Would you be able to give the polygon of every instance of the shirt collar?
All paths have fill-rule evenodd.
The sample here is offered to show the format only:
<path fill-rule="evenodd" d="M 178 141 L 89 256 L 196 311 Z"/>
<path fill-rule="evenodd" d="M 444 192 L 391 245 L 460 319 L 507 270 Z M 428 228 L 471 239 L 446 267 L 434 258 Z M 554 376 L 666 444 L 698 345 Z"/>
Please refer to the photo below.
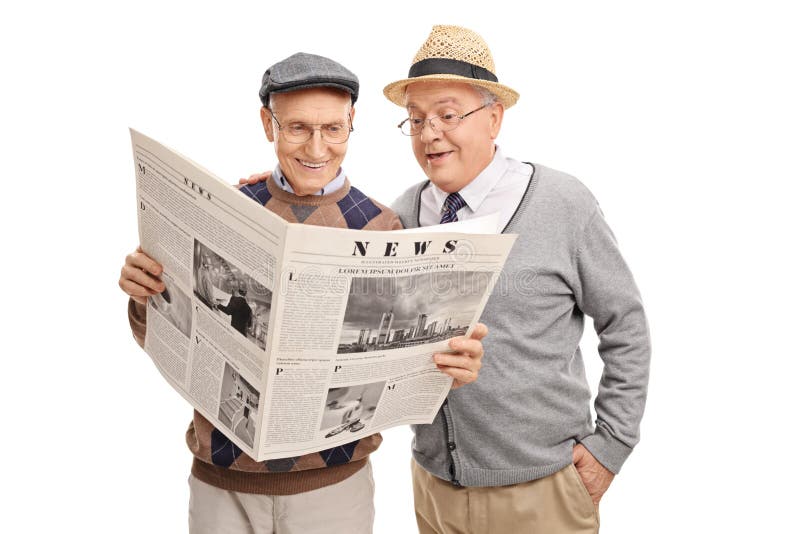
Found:
<path fill-rule="evenodd" d="M 458 191 L 472 212 L 476 212 L 491 191 L 506 171 L 508 167 L 508 161 L 503 155 L 499 146 L 495 145 L 495 153 L 492 160 L 486 168 L 478 174 L 478 176 Z M 446 199 L 449 194 L 443 191 L 433 184 L 433 193 L 437 208 L 441 213 Z"/>
<path fill-rule="evenodd" d="M 340 167 L 335 178 L 314 194 L 317 195 L 323 195 L 332 193 L 341 188 L 344 184 L 346 179 L 346 175 L 343 171 L 342 167 Z M 274 182 L 283 190 L 294 195 L 295 193 L 289 182 L 285 177 L 280 168 L 279 164 L 274 167 L 272 175 Z"/>

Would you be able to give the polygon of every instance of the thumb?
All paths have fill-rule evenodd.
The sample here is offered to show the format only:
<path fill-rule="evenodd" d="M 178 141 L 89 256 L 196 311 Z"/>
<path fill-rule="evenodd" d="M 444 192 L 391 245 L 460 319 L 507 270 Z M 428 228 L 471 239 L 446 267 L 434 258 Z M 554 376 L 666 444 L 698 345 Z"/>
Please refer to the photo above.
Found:
<path fill-rule="evenodd" d="M 471 335 L 471 339 L 480 340 L 484 338 L 488 333 L 488 328 L 485 324 L 478 322 L 475 326 Z"/>
<path fill-rule="evenodd" d="M 572 457 L 573 459 L 573 464 L 578 464 L 584 456 L 585 450 L 581 444 L 577 444 L 577 445 L 573 447 L 573 453 Z"/>

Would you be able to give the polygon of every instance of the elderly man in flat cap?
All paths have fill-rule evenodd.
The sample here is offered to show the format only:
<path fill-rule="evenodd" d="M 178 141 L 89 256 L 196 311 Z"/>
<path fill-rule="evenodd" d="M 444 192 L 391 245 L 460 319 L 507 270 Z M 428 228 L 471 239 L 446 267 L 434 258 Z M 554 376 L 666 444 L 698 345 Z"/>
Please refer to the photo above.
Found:
<path fill-rule="evenodd" d="M 370 533 L 374 517 L 372 472 L 367 456 L 379 447 L 381 436 L 377 434 L 332 449 L 296 457 L 258 462 L 247 456 L 196 410 L 186 438 L 193 457 L 189 519 L 191 533 Z M 396 215 L 351 185 L 341 165 L 346 154 L 348 138 L 353 130 L 354 104 L 358 96 L 359 84 L 355 75 L 341 65 L 325 57 L 300 52 L 270 67 L 264 75 L 259 95 L 262 103 L 261 117 L 267 139 L 273 143 L 278 162 L 270 180 L 242 187 L 240 191 L 290 222 L 368 230 L 390 230 L 402 227 Z M 130 297 L 129 318 L 136 340 L 142 345 L 146 329 L 146 299 L 165 288 L 159 277 L 163 268 L 139 249 L 126 257 L 119 284 Z M 455 353 L 434 355 L 439 368 L 455 378 L 454 387 L 475 380 L 483 353 L 480 339 L 487 331 L 481 324 L 470 339 L 461 338 L 450 341 Z"/>

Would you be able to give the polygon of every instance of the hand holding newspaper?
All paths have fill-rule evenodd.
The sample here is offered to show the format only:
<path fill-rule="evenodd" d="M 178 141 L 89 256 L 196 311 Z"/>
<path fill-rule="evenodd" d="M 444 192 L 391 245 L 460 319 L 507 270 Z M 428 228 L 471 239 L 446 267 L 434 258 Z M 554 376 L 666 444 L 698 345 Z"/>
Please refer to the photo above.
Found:
<path fill-rule="evenodd" d="M 149 299 L 146 350 L 166 380 L 204 416 L 250 456 L 258 461 L 304 454 L 331 448 L 397 425 L 431 423 L 448 392 L 453 379 L 436 369 L 431 354 L 446 350 L 449 338 L 467 334 L 478 320 L 516 237 L 512 235 L 485 235 L 496 230 L 496 221 L 467 221 L 468 234 L 456 223 L 410 231 L 370 232 L 289 223 L 248 198 L 194 162 L 131 129 L 137 186 L 139 236 L 143 251 L 163 265 L 166 291 Z"/>

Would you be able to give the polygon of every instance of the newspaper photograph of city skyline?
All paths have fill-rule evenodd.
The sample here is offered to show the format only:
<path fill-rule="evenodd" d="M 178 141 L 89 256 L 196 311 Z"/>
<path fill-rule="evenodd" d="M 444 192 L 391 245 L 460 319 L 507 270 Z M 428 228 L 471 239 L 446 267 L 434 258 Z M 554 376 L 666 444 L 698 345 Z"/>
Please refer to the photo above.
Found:
<path fill-rule="evenodd" d="M 429 273 L 402 277 L 358 277 L 352 279 L 337 353 L 349 353 L 396 349 L 438 341 L 465 334 L 491 278 L 491 273 L 478 271 L 458 271 Z"/>

